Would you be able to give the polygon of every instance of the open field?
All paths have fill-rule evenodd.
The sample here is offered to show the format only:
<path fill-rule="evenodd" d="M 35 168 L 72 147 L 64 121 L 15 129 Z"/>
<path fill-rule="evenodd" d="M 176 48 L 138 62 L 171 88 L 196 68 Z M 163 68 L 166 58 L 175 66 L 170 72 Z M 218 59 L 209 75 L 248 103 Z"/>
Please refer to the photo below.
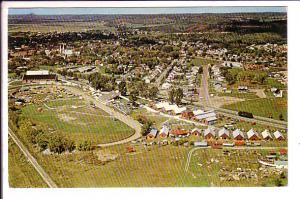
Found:
<path fill-rule="evenodd" d="M 9 167 L 8 171 L 9 179 L 9 185 L 10 187 L 19 188 L 27 188 L 38 187 L 42 188 L 44 187 L 48 187 L 47 185 L 42 179 L 37 172 L 31 165 L 23 154 L 15 143 L 10 139 L 9 138 L 8 144 L 9 142 L 8 155 L 8 161 Z"/>
<path fill-rule="evenodd" d="M 239 98 L 246 99 L 255 99 L 259 98 L 256 94 L 252 92 L 246 93 L 241 93 L 236 90 L 233 90 L 232 93 L 224 93 L 220 92 L 216 94 L 219 96 L 226 96 Z"/>
<path fill-rule="evenodd" d="M 87 23 L 81 22 L 57 22 L 55 23 L 39 23 L 33 24 L 35 23 L 27 24 L 13 24 L 9 25 L 8 30 L 8 32 L 28 32 L 26 31 L 35 32 L 40 32 L 44 33 L 51 32 L 78 32 L 90 30 L 100 30 L 105 31 L 103 30 L 112 31 L 115 29 L 104 25 L 106 24 L 99 22 L 91 22 Z"/>
<path fill-rule="evenodd" d="M 264 117 L 269 117 L 270 115 L 275 119 L 279 120 L 279 115 L 282 114 L 285 121 L 287 121 L 287 99 L 285 98 L 273 98 L 271 99 L 265 98 L 261 99 L 248 100 L 243 102 L 239 102 L 232 104 L 228 105 L 224 105 L 223 108 L 224 108 L 237 111 L 245 111 L 250 112 L 256 115 Z"/>
<path fill-rule="evenodd" d="M 51 101 L 45 104 L 35 105 L 29 105 L 22 109 L 22 115 L 36 122 L 48 125 L 48 127 L 63 133 L 68 137 L 72 139 L 77 142 L 80 142 L 85 140 L 89 140 L 96 144 L 111 142 L 120 140 L 128 137 L 134 133 L 133 129 L 132 129 L 125 124 L 118 120 L 114 119 L 109 115 L 105 112 L 99 109 L 95 109 L 89 106 L 85 101 L 77 99 L 60 99 L 62 100 Z"/>
<path fill-rule="evenodd" d="M 196 57 L 198 58 L 193 59 L 191 63 L 193 63 L 195 65 L 201 65 L 201 66 L 210 64 L 212 65 L 218 63 L 218 61 L 212 59 L 204 58 Z"/>

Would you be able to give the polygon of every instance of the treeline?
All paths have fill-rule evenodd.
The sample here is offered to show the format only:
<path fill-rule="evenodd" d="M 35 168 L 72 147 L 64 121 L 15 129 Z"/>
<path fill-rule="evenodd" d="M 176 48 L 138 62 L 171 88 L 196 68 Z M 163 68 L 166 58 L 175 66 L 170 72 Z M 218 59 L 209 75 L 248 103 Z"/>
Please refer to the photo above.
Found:
<path fill-rule="evenodd" d="M 21 37 L 17 36 L 18 32 L 8 36 L 8 44 L 10 49 L 11 49 L 16 46 L 20 47 L 22 45 L 26 45 L 33 48 L 38 47 L 38 45 L 42 44 L 46 44 L 57 45 L 60 43 L 66 43 L 78 41 L 91 40 L 98 40 L 113 39 L 117 39 L 117 38 L 113 33 L 105 34 L 99 31 L 90 31 L 86 32 L 71 32 L 57 33 L 37 34 L 29 33 L 22 36 Z"/>

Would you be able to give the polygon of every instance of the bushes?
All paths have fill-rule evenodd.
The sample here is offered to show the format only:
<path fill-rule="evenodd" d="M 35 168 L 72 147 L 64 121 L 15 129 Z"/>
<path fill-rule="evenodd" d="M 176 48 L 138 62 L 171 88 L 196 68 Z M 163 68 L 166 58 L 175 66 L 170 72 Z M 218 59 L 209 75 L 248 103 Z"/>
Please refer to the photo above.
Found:
<path fill-rule="evenodd" d="M 77 147 L 79 151 L 88 151 L 93 150 L 93 149 L 92 145 L 90 141 L 85 141 L 81 143 L 77 146 Z"/>

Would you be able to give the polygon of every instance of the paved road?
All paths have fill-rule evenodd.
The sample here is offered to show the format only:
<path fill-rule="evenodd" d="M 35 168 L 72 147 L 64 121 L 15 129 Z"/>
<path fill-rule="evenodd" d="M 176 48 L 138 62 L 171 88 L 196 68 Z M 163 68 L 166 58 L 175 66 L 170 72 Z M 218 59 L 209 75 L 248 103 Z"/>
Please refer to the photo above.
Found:
<path fill-rule="evenodd" d="M 104 102 L 102 102 L 88 95 L 80 89 L 73 87 L 64 86 L 64 88 L 74 93 L 79 94 L 86 100 L 90 102 L 92 102 L 99 108 L 103 110 L 112 116 L 126 124 L 135 130 L 135 133 L 131 136 L 125 139 L 114 142 L 102 144 L 100 144 L 97 146 L 104 147 L 110 146 L 127 143 L 131 141 L 135 140 L 141 137 L 141 124 L 137 121 L 128 116 L 122 114 L 105 105 Z"/>
<path fill-rule="evenodd" d="M 223 149 L 240 150 L 272 150 L 280 148 L 280 149 L 284 148 L 287 149 L 287 147 L 261 147 L 263 146 L 257 147 L 250 147 L 244 146 L 246 147 L 223 147 Z M 209 147 L 195 147 L 191 149 L 188 154 L 187 161 L 185 165 L 185 172 L 188 172 L 190 162 L 192 155 L 194 151 L 202 149 L 202 150 L 209 149 L 211 148 Z"/>
<path fill-rule="evenodd" d="M 162 81 L 173 67 L 172 68 L 172 64 L 171 66 L 167 67 L 160 75 L 157 79 L 156 77 L 155 85 L 158 87 L 161 85 Z"/>
<path fill-rule="evenodd" d="M 198 89 L 199 98 L 199 102 L 203 102 L 203 106 L 205 106 L 210 105 L 209 96 L 210 98 L 209 94 L 208 83 L 208 75 L 209 77 L 208 66 L 206 65 L 201 66 L 203 67 L 203 72 L 201 80 L 201 84 L 199 88 Z"/>
<path fill-rule="evenodd" d="M 42 178 L 45 182 L 50 188 L 56 188 L 58 187 L 55 183 L 50 177 L 39 164 L 36 159 L 32 156 L 28 150 L 22 143 L 19 139 L 9 127 L 9 135 L 12 139 L 17 145 L 32 165 Z"/>

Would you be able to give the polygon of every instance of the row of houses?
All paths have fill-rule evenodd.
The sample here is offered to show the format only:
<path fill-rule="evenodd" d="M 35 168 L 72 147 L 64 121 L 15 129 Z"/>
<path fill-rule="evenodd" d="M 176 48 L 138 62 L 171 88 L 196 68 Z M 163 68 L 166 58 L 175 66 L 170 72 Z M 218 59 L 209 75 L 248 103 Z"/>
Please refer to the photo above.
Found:
<path fill-rule="evenodd" d="M 262 138 L 262 139 L 267 140 L 273 139 L 278 140 L 283 140 L 285 139 L 281 132 L 277 131 L 276 131 L 272 133 L 274 135 L 271 135 L 270 131 L 266 129 L 262 132 L 260 137 L 259 133 L 252 129 L 249 130 L 246 134 L 246 135 L 239 129 L 237 129 L 231 132 L 225 128 L 222 128 L 218 130 L 214 129 L 216 128 L 208 127 L 207 129 L 203 130 L 196 128 L 192 129 L 191 131 L 182 129 L 172 129 L 166 125 L 162 125 L 164 126 L 159 130 L 155 129 L 157 128 L 152 128 L 148 134 L 147 137 L 148 140 L 152 140 L 157 137 L 163 138 L 167 138 L 168 136 L 173 137 L 184 137 L 192 135 L 196 136 L 200 136 L 202 135 L 205 139 L 209 139 L 218 138 L 224 139 L 245 140 L 258 140 Z"/>

